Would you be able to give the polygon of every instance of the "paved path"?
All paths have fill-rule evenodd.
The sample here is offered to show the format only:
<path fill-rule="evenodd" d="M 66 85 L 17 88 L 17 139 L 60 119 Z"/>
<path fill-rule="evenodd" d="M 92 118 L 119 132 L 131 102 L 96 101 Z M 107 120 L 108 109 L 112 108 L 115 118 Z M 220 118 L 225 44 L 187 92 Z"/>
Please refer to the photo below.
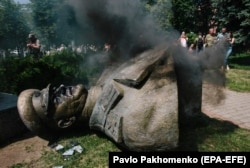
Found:
<path fill-rule="evenodd" d="M 242 128 L 249 129 L 250 131 L 250 93 L 243 93 L 232 91 L 226 89 L 224 90 L 225 96 L 225 98 L 220 104 L 216 105 L 209 104 L 209 103 L 203 100 L 202 105 L 202 111 L 210 117 L 213 118 L 221 119 L 222 120 L 229 121 Z"/>

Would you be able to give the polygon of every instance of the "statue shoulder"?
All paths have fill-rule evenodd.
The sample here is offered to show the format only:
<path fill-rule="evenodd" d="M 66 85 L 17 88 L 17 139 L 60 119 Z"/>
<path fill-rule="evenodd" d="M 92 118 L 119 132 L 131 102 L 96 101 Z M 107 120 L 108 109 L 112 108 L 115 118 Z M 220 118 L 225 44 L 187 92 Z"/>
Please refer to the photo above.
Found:
<path fill-rule="evenodd" d="M 137 55 L 136 57 L 130 59 L 124 63 L 118 63 L 115 65 L 107 67 L 103 72 L 96 84 L 97 85 L 102 87 L 105 85 L 110 83 L 110 81 L 115 81 L 121 84 L 125 85 L 129 87 L 138 88 L 145 82 L 157 64 L 163 60 L 168 60 L 169 56 L 168 52 L 168 48 L 166 44 L 165 45 L 159 46 L 149 50 Z"/>

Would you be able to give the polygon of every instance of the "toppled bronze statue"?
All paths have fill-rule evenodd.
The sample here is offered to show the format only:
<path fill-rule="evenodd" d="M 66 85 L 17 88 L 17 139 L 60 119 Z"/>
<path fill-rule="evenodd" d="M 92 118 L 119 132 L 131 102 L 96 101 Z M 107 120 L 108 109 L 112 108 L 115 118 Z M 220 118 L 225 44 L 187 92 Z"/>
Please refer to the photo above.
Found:
<path fill-rule="evenodd" d="M 166 47 L 156 47 L 141 54 L 116 68 L 105 70 L 96 85 L 88 90 L 81 84 L 74 86 L 62 86 L 52 89 L 50 85 L 46 88 L 42 90 L 32 89 L 25 90 L 19 95 L 18 102 L 18 110 L 21 118 L 27 127 L 39 136 L 46 139 L 55 133 L 63 131 L 79 123 L 87 123 L 91 129 L 98 130 L 105 134 L 116 143 L 132 151 L 161 151 L 172 150 L 178 146 L 179 134 L 179 122 L 182 117 L 186 118 L 200 112 L 201 104 L 201 92 L 202 84 L 200 62 L 190 57 L 182 58 L 180 52 L 175 51 L 171 51 Z"/>

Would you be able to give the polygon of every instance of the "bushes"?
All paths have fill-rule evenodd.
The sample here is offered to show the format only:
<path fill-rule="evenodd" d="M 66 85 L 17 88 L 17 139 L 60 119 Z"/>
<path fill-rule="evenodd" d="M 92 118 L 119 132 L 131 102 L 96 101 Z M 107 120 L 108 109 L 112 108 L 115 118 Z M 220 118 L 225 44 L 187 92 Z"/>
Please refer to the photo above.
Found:
<path fill-rule="evenodd" d="M 31 88 L 35 88 L 40 89 L 46 86 L 49 82 L 49 81 L 54 80 L 60 76 L 61 76 L 60 71 L 42 60 L 36 61 L 30 57 L 26 58 L 21 58 L 19 59 L 9 58 L 1 61 L 1 70 L 0 74 L 2 83 L 0 87 L 0 92 L 5 92 L 17 94 L 21 91 L 25 89 Z"/>
<path fill-rule="evenodd" d="M 69 85 L 70 84 L 82 83 L 88 86 L 88 71 L 91 71 L 95 75 L 99 73 L 101 69 L 97 69 L 93 67 L 84 66 L 84 55 L 77 54 L 68 50 L 63 52 L 59 52 L 52 55 L 44 57 L 39 60 L 35 60 L 31 57 L 19 58 L 10 57 L 5 59 L 0 60 L 0 79 L 1 83 L 0 88 L 0 92 L 5 92 L 9 93 L 18 94 L 24 89 L 33 88 L 41 89 L 45 87 L 50 83 L 57 86 L 61 84 Z"/>
<path fill-rule="evenodd" d="M 189 32 L 191 33 L 187 33 L 186 35 L 188 38 L 188 46 L 192 45 L 190 44 L 195 44 L 195 41 L 198 36 L 198 35 L 193 32 Z"/>

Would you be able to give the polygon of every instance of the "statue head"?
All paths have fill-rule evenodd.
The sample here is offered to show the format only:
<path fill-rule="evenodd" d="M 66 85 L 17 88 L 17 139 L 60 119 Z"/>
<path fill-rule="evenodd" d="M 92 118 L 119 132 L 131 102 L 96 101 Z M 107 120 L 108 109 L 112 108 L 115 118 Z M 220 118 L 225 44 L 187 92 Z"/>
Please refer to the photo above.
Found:
<path fill-rule="evenodd" d="M 82 84 L 74 86 L 66 86 L 62 85 L 57 88 L 52 88 L 50 84 L 48 87 L 42 90 L 32 89 L 25 90 L 20 93 L 17 104 L 19 114 L 22 120 L 27 127 L 36 134 L 41 137 L 47 139 L 51 138 L 50 135 L 53 135 L 71 127 L 79 121 L 77 120 L 81 117 L 81 113 L 85 105 L 88 93 Z"/>

